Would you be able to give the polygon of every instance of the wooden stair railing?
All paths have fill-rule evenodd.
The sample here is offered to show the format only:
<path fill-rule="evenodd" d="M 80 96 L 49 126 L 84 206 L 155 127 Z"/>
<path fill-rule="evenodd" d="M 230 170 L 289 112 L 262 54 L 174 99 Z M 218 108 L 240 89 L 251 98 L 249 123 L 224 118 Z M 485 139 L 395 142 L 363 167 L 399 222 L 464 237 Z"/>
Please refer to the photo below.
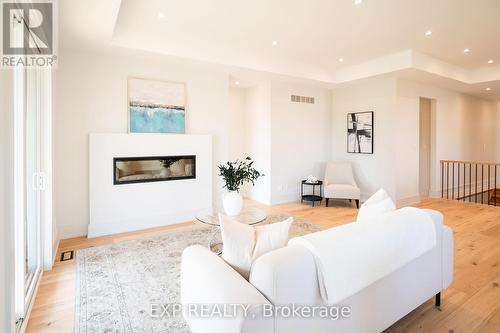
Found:
<path fill-rule="evenodd" d="M 451 160 L 440 160 L 441 174 L 441 198 L 478 203 L 496 206 L 500 206 L 500 162 L 487 162 L 473 161 Z"/>

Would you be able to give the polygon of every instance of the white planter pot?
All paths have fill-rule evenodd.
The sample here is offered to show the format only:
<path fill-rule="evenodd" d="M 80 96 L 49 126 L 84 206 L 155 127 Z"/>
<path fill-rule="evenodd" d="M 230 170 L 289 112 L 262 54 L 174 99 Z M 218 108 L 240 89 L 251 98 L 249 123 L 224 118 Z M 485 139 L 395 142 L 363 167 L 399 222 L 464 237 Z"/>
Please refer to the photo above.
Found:
<path fill-rule="evenodd" d="M 228 216 L 234 216 L 238 215 L 241 211 L 243 207 L 243 200 L 241 194 L 235 191 L 226 192 L 223 198 L 223 206 L 224 210 Z"/>
<path fill-rule="evenodd" d="M 160 176 L 164 178 L 168 177 L 168 175 L 169 177 L 171 173 L 170 170 L 164 167 L 163 167 L 160 172 Z"/>

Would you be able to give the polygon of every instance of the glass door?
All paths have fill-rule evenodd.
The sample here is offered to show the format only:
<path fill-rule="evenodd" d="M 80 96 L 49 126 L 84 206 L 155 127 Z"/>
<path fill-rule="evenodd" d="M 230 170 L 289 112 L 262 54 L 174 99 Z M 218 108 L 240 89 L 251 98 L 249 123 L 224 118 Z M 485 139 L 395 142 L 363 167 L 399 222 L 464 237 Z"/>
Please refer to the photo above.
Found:
<path fill-rule="evenodd" d="M 42 244 L 41 237 L 41 191 L 43 191 L 43 181 L 41 169 L 42 142 L 41 138 L 42 100 L 42 70 L 18 68 L 15 74 L 15 198 L 15 300 L 16 312 L 19 318 L 18 324 L 21 325 L 32 300 L 38 279 L 41 273 Z"/>
<path fill-rule="evenodd" d="M 25 293 L 26 303 L 29 303 L 40 269 L 41 254 L 40 233 L 40 206 L 41 162 L 40 115 L 40 96 L 40 71 L 36 69 L 28 69 L 26 72 L 26 104 L 25 127 L 25 206 L 24 245 L 25 249 L 24 267 L 25 273 Z"/>
<path fill-rule="evenodd" d="M 15 310 L 18 318 L 16 323 L 18 327 L 22 325 L 33 298 L 35 289 L 41 273 L 43 253 L 43 242 L 46 241 L 49 247 L 49 240 L 42 239 L 42 222 L 51 223 L 51 219 L 41 218 L 47 209 L 41 205 L 43 199 L 48 199 L 44 192 L 46 181 L 43 171 L 46 167 L 44 159 L 50 158 L 45 148 L 49 143 L 44 135 L 51 129 L 45 129 L 46 125 L 42 126 L 43 121 L 48 120 L 47 116 L 51 111 L 47 102 L 51 100 L 49 75 L 41 68 L 36 67 L 30 68 L 16 67 L 14 71 L 14 199 L 15 234 Z M 25 20 L 16 18 L 12 20 L 11 37 L 19 43 L 23 42 Z"/>

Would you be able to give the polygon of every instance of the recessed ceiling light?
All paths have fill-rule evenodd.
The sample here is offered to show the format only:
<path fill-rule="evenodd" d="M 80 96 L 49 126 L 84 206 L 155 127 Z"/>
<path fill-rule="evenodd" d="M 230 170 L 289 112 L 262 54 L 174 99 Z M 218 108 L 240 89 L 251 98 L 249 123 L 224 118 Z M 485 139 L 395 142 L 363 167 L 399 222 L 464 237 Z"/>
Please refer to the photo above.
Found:
<path fill-rule="evenodd" d="M 272 41 L 272 46 L 276 46 L 278 43 L 277 41 Z"/>
<path fill-rule="evenodd" d="M 488 64 L 490 64 L 494 63 L 494 60 L 490 59 L 489 61 L 488 59 Z"/>
<path fill-rule="evenodd" d="M 432 31 L 431 30 L 427 30 L 425 33 L 425 36 L 431 36 L 432 35 Z"/>
<path fill-rule="evenodd" d="M 343 62 L 345 60 L 343 58 L 339 58 L 338 60 L 339 62 Z"/>
<path fill-rule="evenodd" d="M 239 81 L 235 81 L 235 85 L 239 85 L 240 84 Z"/>
<path fill-rule="evenodd" d="M 353 2 L 357 5 L 359 5 L 363 3 L 363 0 L 356 0 Z"/>
<path fill-rule="evenodd" d="M 158 12 L 157 16 L 158 14 L 158 18 L 163 19 L 165 17 L 164 13 L 160 11 L 161 12 Z"/>
<path fill-rule="evenodd" d="M 489 87 L 485 89 L 487 90 L 485 91 L 491 91 L 491 88 Z"/>
<path fill-rule="evenodd" d="M 468 48 L 466 48 L 462 51 L 465 53 L 469 53 L 470 51 L 470 49 Z"/>

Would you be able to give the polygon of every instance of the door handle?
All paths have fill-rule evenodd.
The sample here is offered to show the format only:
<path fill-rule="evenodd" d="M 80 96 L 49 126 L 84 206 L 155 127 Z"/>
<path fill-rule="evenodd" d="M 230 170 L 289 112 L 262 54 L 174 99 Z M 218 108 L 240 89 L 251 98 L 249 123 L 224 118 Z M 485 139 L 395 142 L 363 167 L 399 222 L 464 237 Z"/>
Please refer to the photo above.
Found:
<path fill-rule="evenodd" d="M 40 172 L 39 175 L 39 190 L 44 191 L 46 188 L 46 176 L 44 172 Z"/>
<path fill-rule="evenodd" d="M 38 172 L 34 172 L 32 175 L 32 187 L 33 191 L 37 191 L 39 189 L 38 176 Z"/>
<path fill-rule="evenodd" d="M 34 172 L 32 175 L 32 189 L 35 191 L 44 191 L 46 188 L 46 177 L 45 173 L 41 172 Z"/>

